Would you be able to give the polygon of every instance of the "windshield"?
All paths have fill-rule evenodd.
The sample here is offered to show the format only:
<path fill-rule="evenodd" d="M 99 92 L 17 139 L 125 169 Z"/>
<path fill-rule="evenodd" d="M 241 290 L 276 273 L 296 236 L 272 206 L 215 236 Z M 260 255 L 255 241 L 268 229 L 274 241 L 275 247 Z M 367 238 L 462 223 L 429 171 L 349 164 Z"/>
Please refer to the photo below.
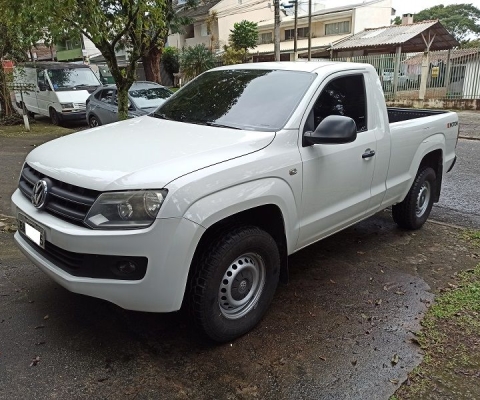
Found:
<path fill-rule="evenodd" d="M 98 80 L 92 71 L 88 68 L 67 68 L 63 69 L 48 69 L 48 75 L 52 83 L 54 90 L 63 90 L 77 88 L 82 87 L 95 86 L 99 86 L 100 84 Z"/>
<path fill-rule="evenodd" d="M 169 90 L 165 88 L 156 86 L 152 86 L 136 87 L 136 86 L 130 89 L 129 93 L 135 104 L 139 108 L 145 109 L 146 108 L 155 108 L 164 103 L 166 99 L 170 97 L 173 93 Z"/>
<path fill-rule="evenodd" d="M 152 116 L 181 122 L 211 125 L 217 125 L 248 130 L 271 131 L 278 131 L 284 126 L 316 76 L 311 73 L 296 71 L 236 69 L 232 70 L 219 70 L 207 72 L 198 77 L 183 88 L 174 96 L 162 105 Z"/>

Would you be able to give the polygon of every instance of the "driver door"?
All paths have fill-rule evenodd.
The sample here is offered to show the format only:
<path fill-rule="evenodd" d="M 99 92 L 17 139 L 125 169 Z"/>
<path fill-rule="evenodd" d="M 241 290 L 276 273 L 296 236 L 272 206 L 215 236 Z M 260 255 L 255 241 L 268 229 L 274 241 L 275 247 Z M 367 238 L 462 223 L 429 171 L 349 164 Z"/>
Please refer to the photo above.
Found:
<path fill-rule="evenodd" d="M 353 119 L 357 127 L 357 138 L 353 143 L 339 144 L 327 144 L 305 145 L 300 142 L 299 147 L 303 163 L 302 218 L 298 246 L 300 248 L 324 237 L 358 221 L 366 214 L 371 196 L 371 188 L 375 165 L 376 138 L 374 130 L 369 125 L 368 112 L 375 112 L 368 108 L 365 87 L 365 77 L 363 73 L 353 71 L 348 76 L 344 73 L 332 75 L 320 87 L 301 126 L 301 136 L 308 131 L 313 131 L 324 118 L 330 115 L 343 115 Z"/>

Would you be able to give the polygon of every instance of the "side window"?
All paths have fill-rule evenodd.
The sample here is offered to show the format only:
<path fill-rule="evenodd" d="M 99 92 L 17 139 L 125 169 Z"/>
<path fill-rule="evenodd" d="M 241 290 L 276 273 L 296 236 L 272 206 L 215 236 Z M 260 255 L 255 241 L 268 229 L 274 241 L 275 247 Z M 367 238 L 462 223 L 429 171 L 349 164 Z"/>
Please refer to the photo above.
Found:
<path fill-rule="evenodd" d="M 113 95 L 115 90 L 113 89 L 106 89 L 99 92 L 96 97 L 99 100 L 106 103 L 111 103 Z"/>
<path fill-rule="evenodd" d="M 45 70 L 39 70 L 37 76 L 37 82 L 39 87 L 44 86 L 45 86 L 46 82 L 45 75 Z"/>
<path fill-rule="evenodd" d="M 319 123 L 328 116 L 333 115 L 338 115 L 350 117 L 355 121 L 357 128 L 357 132 L 367 131 L 367 108 L 364 78 L 361 73 L 356 75 L 351 75 L 334 79 L 328 83 L 316 101 L 306 124 L 310 125 L 308 130 L 315 130 Z"/>

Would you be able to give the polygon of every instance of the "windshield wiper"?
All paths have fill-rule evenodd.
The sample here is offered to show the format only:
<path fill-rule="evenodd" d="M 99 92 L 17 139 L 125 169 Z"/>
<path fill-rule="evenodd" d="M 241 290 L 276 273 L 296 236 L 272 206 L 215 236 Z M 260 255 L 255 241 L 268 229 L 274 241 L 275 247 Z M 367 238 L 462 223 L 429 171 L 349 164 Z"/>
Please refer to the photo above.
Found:
<path fill-rule="evenodd" d="M 241 128 L 229 125 L 222 124 L 210 121 L 205 121 L 204 124 L 209 126 L 218 127 L 227 128 L 232 129 L 241 130 Z"/>

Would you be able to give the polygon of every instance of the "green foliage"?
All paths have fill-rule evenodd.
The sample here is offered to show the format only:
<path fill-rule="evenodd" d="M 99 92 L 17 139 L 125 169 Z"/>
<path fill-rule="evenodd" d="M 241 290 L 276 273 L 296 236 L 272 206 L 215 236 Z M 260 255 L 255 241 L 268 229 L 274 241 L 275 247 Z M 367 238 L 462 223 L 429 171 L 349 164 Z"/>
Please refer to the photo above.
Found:
<path fill-rule="evenodd" d="M 43 29 L 45 21 L 41 13 L 37 13 L 38 5 L 32 4 L 27 4 L 27 2 L 16 2 L 9 0 L 0 0 L 0 60 L 22 61 L 26 60 L 27 52 L 39 39 L 48 39 L 45 35 Z M 4 70 L 2 62 L 0 65 L 0 117 L 10 117 L 14 112 L 11 101 L 9 85 L 12 80 L 11 74 Z"/>
<path fill-rule="evenodd" d="M 162 55 L 162 62 L 167 73 L 171 74 L 178 73 L 179 71 L 180 66 L 179 53 L 178 49 L 174 47 L 166 47 L 163 52 Z"/>
<path fill-rule="evenodd" d="M 461 48 L 480 48 L 480 39 L 474 39 L 472 40 L 467 40 L 462 42 L 461 44 Z"/>
<path fill-rule="evenodd" d="M 202 73 L 215 66 L 215 59 L 212 53 L 202 44 L 197 44 L 196 46 L 190 47 L 185 48 L 181 54 L 180 59 L 180 63 L 181 69 L 184 74 L 186 79 L 192 79 Z"/>
<path fill-rule="evenodd" d="M 167 6 L 164 0 L 64 0 L 60 2 L 55 0 L 24 0 L 28 3 L 40 4 L 41 12 L 48 17 L 47 27 L 54 37 L 70 37 L 82 34 L 91 40 L 103 55 L 118 88 L 119 112 L 119 119 L 127 118 L 128 106 L 127 91 L 136 78 L 136 69 L 137 61 L 153 47 L 158 46 L 168 32 L 165 17 Z M 119 66 L 115 53 L 118 48 L 125 48 L 129 57 L 125 68 Z"/>
<path fill-rule="evenodd" d="M 224 46 L 224 52 L 222 55 L 222 60 L 224 65 L 229 65 L 238 64 L 244 62 L 245 59 L 247 55 L 247 53 L 245 49 L 235 49 L 234 47 L 230 46 Z"/>
<path fill-rule="evenodd" d="M 256 23 L 244 20 L 239 23 L 234 23 L 234 29 L 229 31 L 231 32 L 229 39 L 231 43 L 232 47 L 238 50 L 243 49 L 247 52 L 249 48 L 254 48 L 257 46 L 258 36 L 258 27 Z"/>
<path fill-rule="evenodd" d="M 438 19 L 447 30 L 460 42 L 464 40 L 470 35 L 474 35 L 478 36 L 480 33 L 480 9 L 479 9 L 471 4 L 454 4 L 446 6 L 441 4 L 421 11 L 418 14 L 414 15 L 414 22 L 418 22 L 428 20 L 433 20 Z"/>
<path fill-rule="evenodd" d="M 400 16 L 396 16 L 391 22 L 392 25 L 401 25 L 402 23 L 402 18 Z"/>

